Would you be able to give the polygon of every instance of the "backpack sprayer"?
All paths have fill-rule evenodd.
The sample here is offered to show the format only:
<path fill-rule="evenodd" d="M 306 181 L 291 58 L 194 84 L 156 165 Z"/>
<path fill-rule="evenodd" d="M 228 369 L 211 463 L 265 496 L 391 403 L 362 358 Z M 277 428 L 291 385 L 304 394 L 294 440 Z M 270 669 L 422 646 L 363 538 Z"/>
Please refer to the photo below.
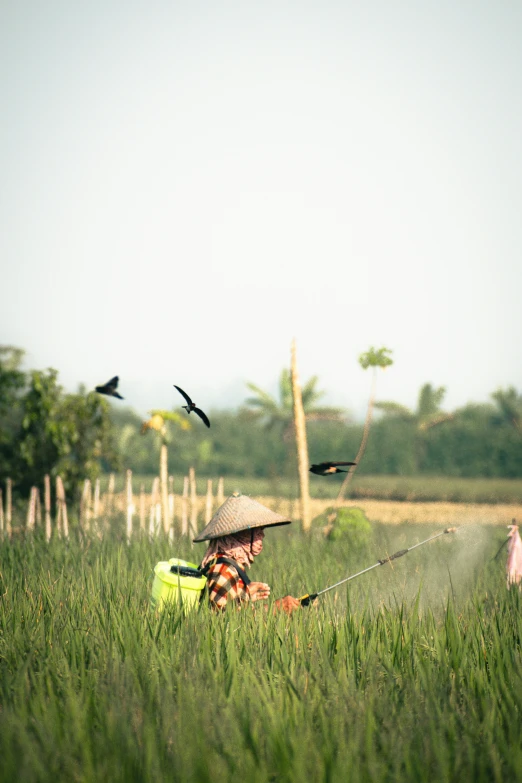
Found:
<path fill-rule="evenodd" d="M 378 560 L 375 564 L 341 580 L 338 582 L 316 593 L 310 594 L 306 594 L 298 599 L 302 606 L 307 606 L 319 596 L 373 569 L 383 565 L 401 557 L 414 549 L 419 547 L 443 535 L 456 532 L 457 527 L 448 527 L 441 532 L 436 534 L 425 540 L 410 547 L 399 551 L 385 558 Z"/>

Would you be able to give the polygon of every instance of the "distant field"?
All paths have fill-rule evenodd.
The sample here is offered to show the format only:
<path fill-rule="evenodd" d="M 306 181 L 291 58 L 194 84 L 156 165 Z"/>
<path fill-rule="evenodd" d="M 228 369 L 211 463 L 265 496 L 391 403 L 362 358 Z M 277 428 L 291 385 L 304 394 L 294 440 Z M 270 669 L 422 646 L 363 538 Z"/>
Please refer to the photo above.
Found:
<path fill-rule="evenodd" d="M 417 502 L 440 502 L 502 504 L 522 504 L 522 479 L 471 479 L 440 477 L 358 476 L 356 474 L 351 484 L 347 498 Z M 267 479 L 224 476 L 224 491 L 226 496 L 236 490 L 255 496 L 267 496 L 291 499 L 298 496 L 298 482 L 286 479 Z M 335 477 L 322 478 L 310 476 L 310 493 L 312 498 L 333 500 L 337 495 L 342 480 Z M 140 484 L 144 485 L 145 491 L 150 492 L 154 476 L 135 476 L 133 478 L 133 488 L 135 493 L 139 492 Z M 206 493 L 207 478 L 197 477 L 197 491 L 200 496 Z M 183 477 L 177 474 L 174 478 L 174 492 L 181 495 L 183 484 Z M 116 491 L 124 491 L 124 474 L 119 474 L 116 478 Z M 102 490 L 106 489 L 109 476 L 103 476 L 102 481 Z M 213 478 L 213 492 L 216 493 L 218 476 Z"/>

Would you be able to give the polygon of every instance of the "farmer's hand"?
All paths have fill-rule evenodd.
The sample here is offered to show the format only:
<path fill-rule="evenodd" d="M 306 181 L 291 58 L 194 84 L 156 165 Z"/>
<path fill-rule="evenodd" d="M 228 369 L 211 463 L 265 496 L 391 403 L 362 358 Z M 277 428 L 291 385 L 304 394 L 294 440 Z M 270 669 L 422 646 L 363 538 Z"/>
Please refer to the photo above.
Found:
<path fill-rule="evenodd" d="M 269 585 L 264 583 L 258 582 L 250 582 L 247 589 L 249 595 L 252 602 L 269 598 L 270 593 L 270 589 Z"/>
<path fill-rule="evenodd" d="M 277 600 L 274 605 L 275 610 L 281 610 L 290 615 L 292 612 L 301 607 L 301 604 L 299 600 L 289 595 L 285 597 Z"/>

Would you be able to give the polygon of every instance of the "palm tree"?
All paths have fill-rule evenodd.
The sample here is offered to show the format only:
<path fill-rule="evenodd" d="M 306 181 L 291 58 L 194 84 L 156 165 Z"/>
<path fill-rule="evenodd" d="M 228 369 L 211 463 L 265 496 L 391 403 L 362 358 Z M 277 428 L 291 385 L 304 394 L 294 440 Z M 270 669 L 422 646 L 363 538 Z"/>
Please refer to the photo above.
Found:
<path fill-rule="evenodd" d="M 247 387 L 256 395 L 247 399 L 245 404 L 252 409 L 252 414 L 263 423 L 267 429 L 280 428 L 284 439 L 287 443 L 293 434 L 294 430 L 293 402 L 291 376 L 290 369 L 284 368 L 280 374 L 279 383 L 279 399 L 252 383 L 247 383 Z M 317 389 L 318 377 L 313 375 L 304 385 L 301 390 L 306 421 L 328 420 L 343 421 L 345 413 L 341 408 L 317 405 L 319 401 L 326 393 Z"/>
<path fill-rule="evenodd" d="M 379 367 L 383 369 L 393 364 L 393 359 L 387 354 L 391 354 L 391 349 L 384 347 L 376 349 L 372 346 L 367 352 L 359 355 L 359 363 L 364 370 L 372 367 L 372 383 L 361 443 L 355 459 L 355 464 L 349 468 L 341 486 L 337 498 L 337 503 L 340 503 L 357 467 L 363 456 L 368 439 L 375 401 L 376 378 L 377 376 L 376 371 Z"/>
<path fill-rule="evenodd" d="M 160 487 L 164 532 L 168 535 L 171 522 L 168 501 L 168 452 L 167 445 L 170 441 L 168 423 L 182 430 L 191 430 L 191 423 L 179 413 L 163 410 L 150 410 L 151 419 L 142 423 L 141 434 L 144 435 L 150 430 L 156 431 L 160 439 Z"/>
<path fill-rule="evenodd" d="M 447 413 L 440 410 L 446 390 L 445 387 L 434 388 L 430 383 L 426 383 L 420 389 L 416 411 L 414 411 L 398 403 L 386 401 L 375 403 L 375 408 L 382 410 L 387 416 L 394 416 L 401 419 L 414 422 L 418 430 L 425 431 L 436 425 L 440 424 L 453 418 L 453 414 Z"/>

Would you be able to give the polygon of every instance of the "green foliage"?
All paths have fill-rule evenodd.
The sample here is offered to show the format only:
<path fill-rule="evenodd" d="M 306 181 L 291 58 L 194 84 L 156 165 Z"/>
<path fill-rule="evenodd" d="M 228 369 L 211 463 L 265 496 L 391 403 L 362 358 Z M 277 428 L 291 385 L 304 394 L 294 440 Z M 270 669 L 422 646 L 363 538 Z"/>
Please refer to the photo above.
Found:
<path fill-rule="evenodd" d="M 0 346 L 0 476 L 13 478 L 16 490 L 26 498 L 30 485 L 40 483 L 44 474 L 62 472 L 71 498 L 79 481 L 86 477 L 95 478 L 100 466 L 105 470 L 120 465 L 137 473 L 157 475 L 161 442 L 165 437 L 169 448 L 169 473 L 184 476 L 191 465 L 200 476 L 216 477 L 220 475 L 267 479 L 274 489 L 283 476 L 296 489 L 295 453 L 292 444 L 292 409 L 289 371 L 282 371 L 278 399 L 250 384 L 256 395 L 247 400 L 248 405 L 236 411 L 210 411 L 212 427 L 209 431 L 196 420 L 189 432 L 181 426 L 191 423 L 186 415 L 167 411 L 151 411 L 162 416 L 160 431 L 142 433 L 143 419 L 130 409 L 112 404 L 95 393 L 66 395 L 59 386 L 56 370 L 24 372 L 20 369 L 23 351 Z M 522 409 L 522 397 L 512 387 L 494 392 L 491 404 L 470 404 L 450 413 L 441 410 L 445 389 L 427 384 L 422 385 L 414 412 L 394 402 L 376 402 L 384 414 L 373 423 L 361 469 L 367 475 L 516 478 L 522 475 L 522 442 L 519 413 Z M 351 422 L 343 410 L 321 406 L 317 377 L 310 378 L 303 388 L 311 462 L 355 459 L 363 434 L 363 425 Z M 326 478 L 311 477 L 311 491 L 327 496 L 332 486 L 339 490 L 340 480 L 334 476 Z M 379 359 L 379 351 L 371 348 L 367 366 Z"/>
<path fill-rule="evenodd" d="M 520 432 L 522 432 L 522 395 L 519 395 L 514 387 L 509 387 L 507 390 L 499 389 L 491 395 L 497 405 L 499 411 L 500 417 L 502 421 L 511 425 Z"/>
<path fill-rule="evenodd" d="M 440 475 L 459 477 L 516 477 L 522 475 L 522 439 L 516 427 L 501 418 L 493 405 L 469 405 L 450 414 L 442 413 L 447 419 L 422 429 L 416 416 L 385 415 L 374 421 L 361 470 L 367 475 L 390 475 L 403 476 Z M 197 474 L 213 477 L 224 475 L 289 479 L 294 476 L 292 454 L 278 427 L 266 429 L 263 422 L 246 409 L 236 411 L 211 411 L 212 429 L 194 426 L 190 432 L 176 431 L 169 446 L 169 469 L 172 474 L 186 474 L 188 465 L 194 465 Z M 128 409 L 112 406 L 110 413 L 116 433 L 122 464 L 137 473 L 158 473 L 159 445 L 157 437 L 140 435 L 141 418 Z M 309 452 L 314 461 L 354 459 L 362 437 L 363 426 L 346 421 L 316 420 L 307 424 Z M 311 490 L 333 486 L 339 489 L 338 477 L 318 478 L 311 476 Z"/>
<path fill-rule="evenodd" d="M 372 534 L 372 527 L 363 510 L 356 507 L 329 507 L 320 515 L 313 520 L 314 527 L 319 526 L 323 527 L 325 533 L 330 541 L 337 541 L 345 538 L 350 541 L 351 545 L 355 547 L 359 547 L 366 544 L 370 541 Z"/>
<path fill-rule="evenodd" d="M 253 783 L 351 780 L 412 782 L 521 780 L 522 662 L 522 593 L 506 590 L 502 566 L 491 561 L 506 532 L 483 527 L 477 555 L 477 531 L 461 541 L 444 537 L 321 597 L 317 605 L 288 617 L 249 607 L 216 615 L 205 609 L 184 616 L 175 605 L 158 617 L 148 609 L 153 565 L 171 555 L 194 559 L 189 540 L 177 541 L 172 549 L 164 539 L 117 542 L 116 536 L 82 546 L 78 541 L 15 541 L 0 548 L 0 752 L 2 781 L 36 783 L 71 781 L 168 781 L 191 783 L 249 781 Z M 349 538 L 332 544 L 320 537 L 314 542 L 291 528 L 269 531 L 262 554 L 253 565 L 252 577 L 270 583 L 274 597 L 315 591 L 435 532 L 438 528 L 406 526 L 378 529 L 379 546 L 353 551 Z"/>
<path fill-rule="evenodd" d="M 74 500 L 80 483 L 86 476 L 92 480 L 101 473 L 102 463 L 114 467 L 119 467 L 108 411 L 108 403 L 96 393 L 82 394 L 65 394 L 57 382 L 58 372 L 52 368 L 45 371 L 34 370 L 11 383 L 11 390 L 18 392 L 13 404 L 16 414 L 12 419 L 7 448 L 3 453 L 3 471 L 14 479 L 15 493 L 26 497 L 31 486 L 41 484 L 45 475 L 61 475 L 69 498 Z M 15 372 L 10 368 L 5 373 L 3 365 L 0 369 L 0 386 L 7 387 L 6 374 Z"/>
<path fill-rule="evenodd" d="M 0 475 L 5 476 L 9 475 L 14 465 L 18 462 L 19 458 L 17 439 L 21 426 L 23 411 L 21 403 L 22 392 L 26 383 L 25 373 L 20 369 L 24 354 L 23 350 L 8 346 L 0 345 Z"/>
<path fill-rule="evenodd" d="M 359 363 L 363 369 L 367 369 L 370 367 L 374 368 L 379 367 L 383 369 L 393 364 L 393 361 L 388 354 L 392 353 L 391 349 L 384 347 L 377 349 L 372 346 L 368 351 L 359 356 Z"/>
<path fill-rule="evenodd" d="M 25 353 L 23 350 L 10 346 L 0 345 L 0 414 L 5 414 L 17 400 L 20 390 L 25 386 L 25 374 L 20 368 Z"/>

